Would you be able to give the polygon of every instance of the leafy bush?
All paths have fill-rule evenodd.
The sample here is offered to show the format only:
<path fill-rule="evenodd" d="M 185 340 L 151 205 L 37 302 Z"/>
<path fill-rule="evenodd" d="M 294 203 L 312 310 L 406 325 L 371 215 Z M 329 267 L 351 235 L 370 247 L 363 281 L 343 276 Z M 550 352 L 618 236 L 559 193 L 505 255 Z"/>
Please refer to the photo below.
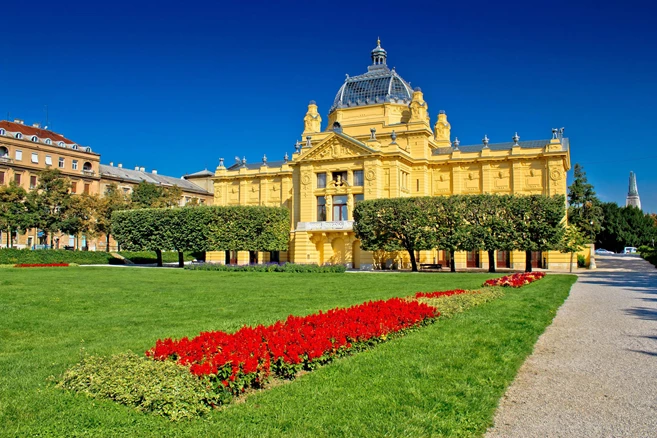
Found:
<path fill-rule="evenodd" d="M 304 264 L 286 263 L 280 264 L 276 263 L 251 265 L 227 265 L 208 263 L 203 264 L 195 264 L 186 266 L 185 269 L 196 270 L 232 272 L 276 272 L 299 273 L 343 273 L 347 270 L 345 265 L 326 265 L 320 266 L 313 264 Z"/>
<path fill-rule="evenodd" d="M 504 294 L 501 288 L 495 287 L 488 287 L 482 290 L 468 291 L 465 293 L 460 293 L 456 294 L 439 296 L 434 298 L 418 298 L 415 300 L 437 308 L 440 314 L 440 317 L 449 318 L 468 309 L 494 300 L 503 296 Z"/>
<path fill-rule="evenodd" d="M 122 404 L 135 407 L 139 411 L 155 413 L 169 418 L 174 421 L 196 417 L 209 412 L 212 407 L 222 403 L 206 380 L 198 378 L 190 373 L 188 368 L 179 365 L 171 361 L 154 361 L 130 352 L 107 357 L 90 356 L 64 373 L 58 387 L 97 398 L 108 398 Z"/>
<path fill-rule="evenodd" d="M 646 246 L 642 246 L 638 248 L 638 250 L 639 254 L 646 260 L 653 264 L 653 265 L 657 266 L 657 252 L 654 248 Z"/>
<path fill-rule="evenodd" d="M 40 264 L 63 263 L 90 264 L 123 264 L 123 261 L 113 257 L 111 254 L 105 252 L 83 251 L 51 250 L 39 250 L 19 249 L 5 248 L 0 250 L 0 264 Z"/>
<path fill-rule="evenodd" d="M 578 254 L 577 257 L 577 266 L 581 268 L 583 268 L 587 267 L 586 260 L 585 256 Z"/>
<path fill-rule="evenodd" d="M 153 264 L 157 262 L 157 256 L 155 252 L 147 251 L 120 251 L 119 254 L 135 264 Z M 163 263 L 178 263 L 178 252 L 174 251 L 162 251 L 162 257 Z M 196 258 L 189 252 L 184 252 L 184 261 L 191 261 Z"/>

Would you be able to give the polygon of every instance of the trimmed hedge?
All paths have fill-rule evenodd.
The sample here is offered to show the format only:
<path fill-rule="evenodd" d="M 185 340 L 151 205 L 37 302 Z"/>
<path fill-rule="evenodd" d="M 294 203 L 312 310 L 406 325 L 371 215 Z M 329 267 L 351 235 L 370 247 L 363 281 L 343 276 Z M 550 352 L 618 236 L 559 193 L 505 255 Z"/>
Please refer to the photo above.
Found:
<path fill-rule="evenodd" d="M 232 272 L 276 272 L 299 273 L 343 273 L 347 270 L 345 265 L 328 265 L 320 266 L 313 264 L 303 264 L 287 263 L 279 264 L 275 263 L 269 264 L 247 265 L 225 265 L 210 263 L 194 264 L 185 266 L 185 269 L 194 270 Z"/>
<path fill-rule="evenodd" d="M 119 254 L 135 264 L 153 264 L 157 262 L 157 256 L 155 252 L 145 251 L 120 251 Z M 162 252 L 162 257 L 163 263 L 178 263 L 178 252 L 166 251 L 168 252 Z M 184 252 L 184 261 L 191 261 L 195 259 L 195 255 L 189 252 Z"/>
<path fill-rule="evenodd" d="M 33 264 L 72 263 L 83 265 L 86 264 L 123 264 L 123 261 L 114 257 L 110 254 L 105 252 L 83 251 L 53 250 L 40 250 L 18 249 L 5 248 L 0 250 L 0 265 Z"/>
<path fill-rule="evenodd" d="M 57 387 L 88 395 L 93 398 L 107 398 L 122 404 L 135 407 L 138 411 L 155 413 L 166 417 L 174 421 L 192 418 L 208 413 L 213 406 L 219 405 L 221 401 L 218 396 L 205 381 L 190 373 L 188 368 L 179 365 L 171 361 L 154 361 L 131 352 L 107 357 L 92 356 L 84 358 L 82 362 L 67 370 L 57 384 Z"/>

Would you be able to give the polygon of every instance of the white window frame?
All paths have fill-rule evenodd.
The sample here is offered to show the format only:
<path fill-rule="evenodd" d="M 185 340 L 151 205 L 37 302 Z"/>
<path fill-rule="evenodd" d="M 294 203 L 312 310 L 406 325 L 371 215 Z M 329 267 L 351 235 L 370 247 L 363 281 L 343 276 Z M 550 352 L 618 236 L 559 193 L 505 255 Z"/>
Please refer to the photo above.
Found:
<path fill-rule="evenodd" d="M 22 161 L 22 150 L 16 150 L 15 153 L 15 160 L 18 161 Z"/>
<path fill-rule="evenodd" d="M 78 170 L 78 160 L 72 160 L 72 170 Z"/>
<path fill-rule="evenodd" d="M 58 167 L 61 168 L 65 168 L 65 158 L 61 157 L 59 157 L 58 163 Z"/>
<path fill-rule="evenodd" d="M 52 157 L 50 155 L 46 155 L 45 158 L 45 164 L 51 166 L 52 166 Z"/>
<path fill-rule="evenodd" d="M 39 140 L 37 136 L 32 136 L 31 139 L 32 142 L 39 142 Z"/>
<path fill-rule="evenodd" d="M 31 156 L 31 162 L 37 164 L 39 163 L 39 158 L 38 153 L 32 153 Z"/>

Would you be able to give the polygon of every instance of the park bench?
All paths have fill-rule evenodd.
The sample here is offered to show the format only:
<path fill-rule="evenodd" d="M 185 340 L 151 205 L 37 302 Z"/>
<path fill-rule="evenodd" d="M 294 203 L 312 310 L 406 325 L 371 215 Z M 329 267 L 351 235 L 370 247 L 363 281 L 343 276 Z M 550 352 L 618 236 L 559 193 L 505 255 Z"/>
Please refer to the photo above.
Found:
<path fill-rule="evenodd" d="M 442 270 L 442 264 L 420 264 L 420 269 L 423 270 Z"/>

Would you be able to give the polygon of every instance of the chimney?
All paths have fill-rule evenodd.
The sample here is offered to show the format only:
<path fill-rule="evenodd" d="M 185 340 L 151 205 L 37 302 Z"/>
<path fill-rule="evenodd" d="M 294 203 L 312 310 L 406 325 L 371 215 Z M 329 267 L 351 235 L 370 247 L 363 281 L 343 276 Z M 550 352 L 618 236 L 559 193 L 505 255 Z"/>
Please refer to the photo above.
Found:
<path fill-rule="evenodd" d="M 157 170 L 153 169 L 152 172 L 152 174 L 157 174 Z"/>
<path fill-rule="evenodd" d="M 40 130 L 41 126 L 40 123 L 36 122 L 38 123 L 34 123 L 33 122 L 32 127 L 39 128 Z"/>
<path fill-rule="evenodd" d="M 122 168 L 122 166 L 123 168 L 122 163 L 118 163 L 117 167 L 120 168 Z"/>
<path fill-rule="evenodd" d="M 21 125 L 24 124 L 24 121 L 20 119 L 14 119 L 14 123 L 21 124 Z"/>
<path fill-rule="evenodd" d="M 140 167 L 139 166 L 135 166 L 135 169 L 133 170 L 138 171 L 140 170 Z"/>
<path fill-rule="evenodd" d="M 114 163 L 112 162 L 110 162 L 109 165 L 111 167 L 113 167 Z"/>
<path fill-rule="evenodd" d="M 139 169 L 141 172 L 145 172 L 145 168 L 144 167 L 140 167 Z"/>

